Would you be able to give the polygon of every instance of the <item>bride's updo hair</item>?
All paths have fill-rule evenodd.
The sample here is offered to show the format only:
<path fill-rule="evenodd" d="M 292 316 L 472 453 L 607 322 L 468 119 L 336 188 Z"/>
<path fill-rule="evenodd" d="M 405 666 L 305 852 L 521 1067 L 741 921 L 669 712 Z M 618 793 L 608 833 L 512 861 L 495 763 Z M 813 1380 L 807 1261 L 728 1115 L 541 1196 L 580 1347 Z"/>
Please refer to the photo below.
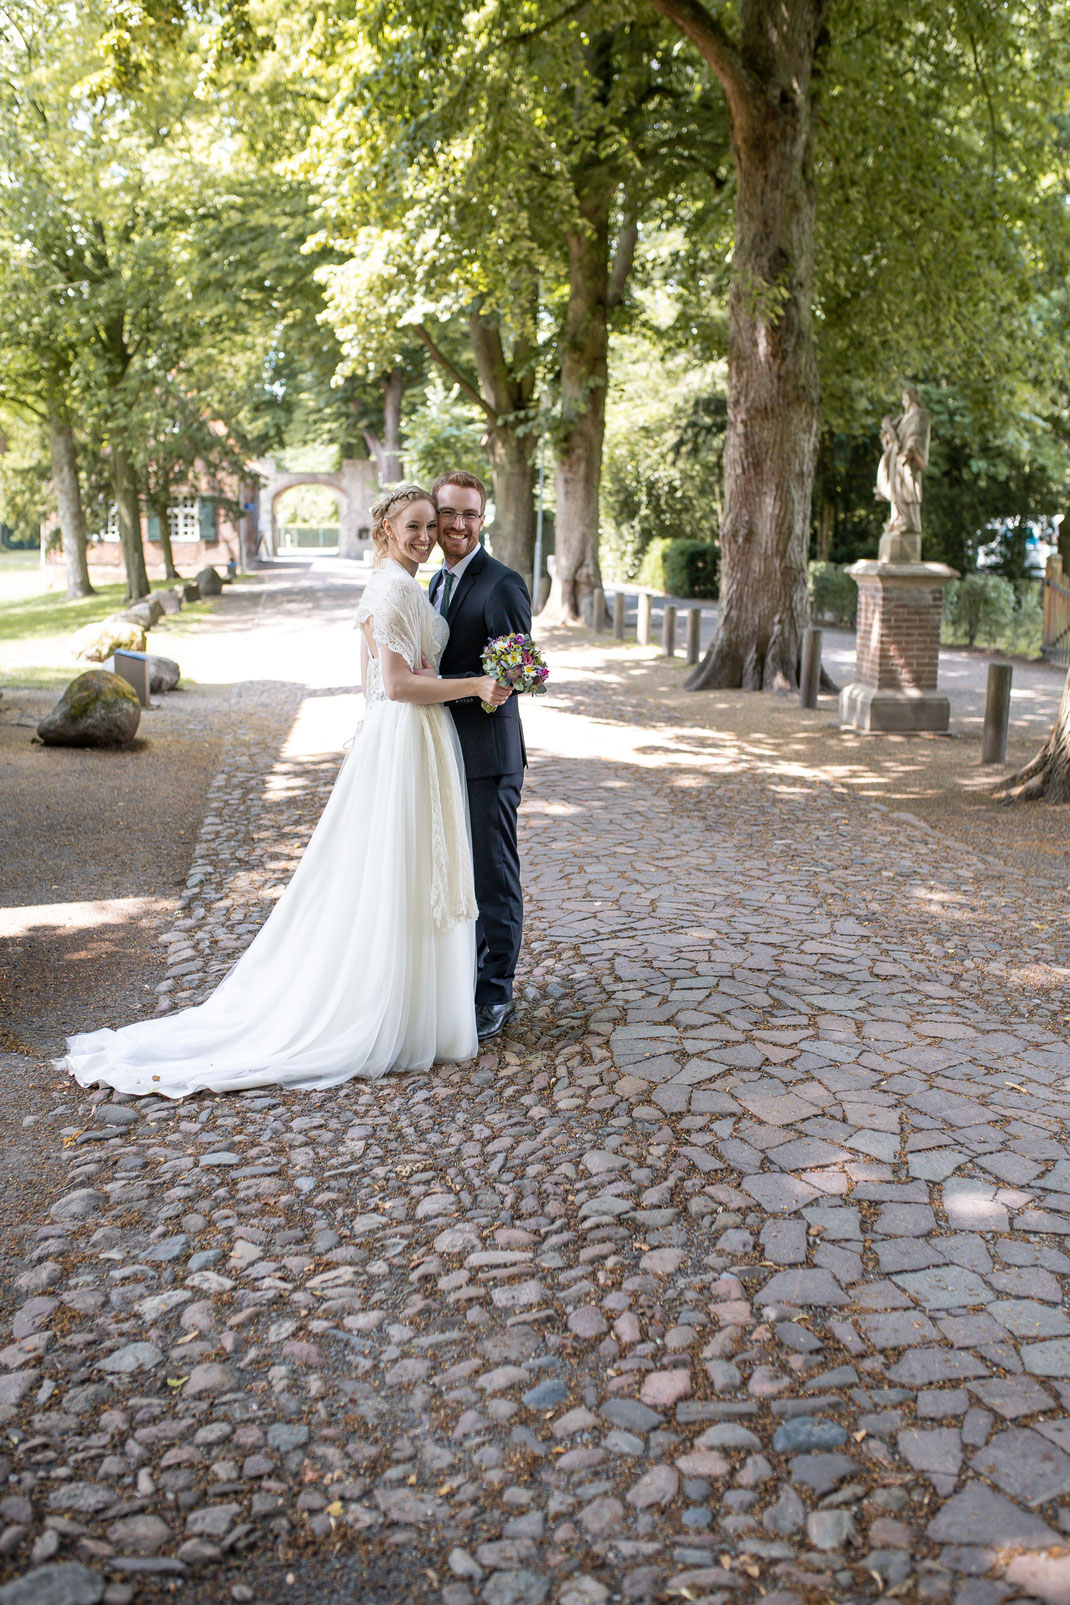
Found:
<path fill-rule="evenodd" d="M 389 536 L 386 526 L 387 518 L 409 504 L 419 500 L 426 500 L 434 507 L 434 502 L 431 493 L 418 484 L 412 482 L 401 484 L 383 493 L 372 506 L 371 513 L 372 520 L 371 535 L 375 550 L 375 563 L 380 563 L 387 557 Z"/>

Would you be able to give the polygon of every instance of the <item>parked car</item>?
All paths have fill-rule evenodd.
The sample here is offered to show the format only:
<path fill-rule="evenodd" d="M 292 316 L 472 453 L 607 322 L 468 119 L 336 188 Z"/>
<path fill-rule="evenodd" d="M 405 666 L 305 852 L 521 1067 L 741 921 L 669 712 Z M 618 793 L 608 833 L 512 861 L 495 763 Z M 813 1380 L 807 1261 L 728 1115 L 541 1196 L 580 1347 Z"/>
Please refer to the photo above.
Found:
<path fill-rule="evenodd" d="M 1044 576 L 1047 559 L 1057 553 L 1051 520 L 1046 519 L 1041 523 L 1030 526 L 1026 536 L 1025 564 L 1027 572 L 1039 578 Z M 997 567 L 1004 555 L 1005 550 L 999 537 L 977 549 L 977 566 L 981 569 Z M 1013 522 L 1008 520 L 1003 527 L 1009 531 Z"/>

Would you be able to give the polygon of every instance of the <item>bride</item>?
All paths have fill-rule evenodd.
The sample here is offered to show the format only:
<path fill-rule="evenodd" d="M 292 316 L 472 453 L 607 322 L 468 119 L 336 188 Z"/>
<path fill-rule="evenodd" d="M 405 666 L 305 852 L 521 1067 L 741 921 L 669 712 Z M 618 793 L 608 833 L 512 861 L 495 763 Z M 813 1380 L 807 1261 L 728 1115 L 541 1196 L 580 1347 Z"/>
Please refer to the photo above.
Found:
<path fill-rule="evenodd" d="M 199 1091 L 243 1090 L 268 1084 L 318 1089 L 356 1077 L 375 1079 L 392 1070 L 427 1069 L 434 1060 L 463 1061 L 478 1052 L 474 1000 L 476 910 L 461 753 L 445 702 L 474 695 L 500 706 L 511 693 L 488 677 L 443 681 L 435 671 L 450 632 L 414 576 L 436 539 L 436 513 L 430 495 L 410 483 L 388 493 L 372 508 L 376 566 L 358 607 L 366 716 L 300 864 L 265 926 L 207 1002 L 174 1015 L 71 1037 L 63 1063 L 83 1085 L 103 1082 L 125 1093 L 184 1097 Z"/>

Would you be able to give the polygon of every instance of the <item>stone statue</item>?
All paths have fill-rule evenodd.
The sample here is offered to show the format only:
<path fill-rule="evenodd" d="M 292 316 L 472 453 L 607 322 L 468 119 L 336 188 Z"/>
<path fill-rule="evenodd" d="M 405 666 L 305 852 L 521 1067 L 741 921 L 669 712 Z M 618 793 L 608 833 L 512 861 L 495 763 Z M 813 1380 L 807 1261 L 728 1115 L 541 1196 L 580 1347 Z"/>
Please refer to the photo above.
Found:
<path fill-rule="evenodd" d="M 919 562 L 921 557 L 921 525 L 922 475 L 928 463 L 931 431 L 930 414 L 921 404 L 917 391 L 909 385 L 903 392 L 903 413 L 897 419 L 886 415 L 881 422 L 882 452 L 874 495 L 890 504 L 890 513 L 881 538 L 879 556 L 882 561 Z"/>

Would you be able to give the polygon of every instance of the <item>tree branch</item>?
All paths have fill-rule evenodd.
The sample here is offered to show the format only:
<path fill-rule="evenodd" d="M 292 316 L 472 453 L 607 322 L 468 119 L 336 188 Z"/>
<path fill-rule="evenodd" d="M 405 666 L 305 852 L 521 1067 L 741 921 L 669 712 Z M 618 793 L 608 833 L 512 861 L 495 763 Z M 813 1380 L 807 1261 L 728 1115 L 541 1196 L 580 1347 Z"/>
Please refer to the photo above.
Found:
<path fill-rule="evenodd" d="M 587 7 L 589 0 L 576 0 L 538 26 L 515 34 L 502 36 L 501 44 L 522 44 L 530 41 L 553 29 L 560 23 L 581 12 Z"/>
<path fill-rule="evenodd" d="M 620 304 L 633 264 L 638 235 L 638 226 L 634 216 L 630 212 L 626 217 L 618 237 L 613 261 L 610 272 L 607 296 L 607 308 L 611 311 Z"/>
<path fill-rule="evenodd" d="M 30 402 L 23 397 L 15 396 L 0 391 L 0 402 L 3 402 L 16 409 L 23 408 L 43 423 L 48 420 L 48 412 Z"/>
<path fill-rule="evenodd" d="M 758 89 L 744 64 L 739 48 L 725 29 L 700 0 L 652 0 L 655 9 L 691 40 L 720 81 L 731 106 L 741 110 L 756 98 Z"/>
<path fill-rule="evenodd" d="M 485 320 L 477 307 L 469 313 L 470 336 L 482 387 L 491 398 L 495 415 L 512 412 L 514 408 L 513 388 L 498 326 Z"/>
<path fill-rule="evenodd" d="M 492 422 L 496 422 L 495 411 L 480 393 L 476 386 L 455 366 L 436 343 L 426 326 L 422 324 L 416 324 L 413 329 L 434 360 L 470 400 L 480 407 Z"/>

